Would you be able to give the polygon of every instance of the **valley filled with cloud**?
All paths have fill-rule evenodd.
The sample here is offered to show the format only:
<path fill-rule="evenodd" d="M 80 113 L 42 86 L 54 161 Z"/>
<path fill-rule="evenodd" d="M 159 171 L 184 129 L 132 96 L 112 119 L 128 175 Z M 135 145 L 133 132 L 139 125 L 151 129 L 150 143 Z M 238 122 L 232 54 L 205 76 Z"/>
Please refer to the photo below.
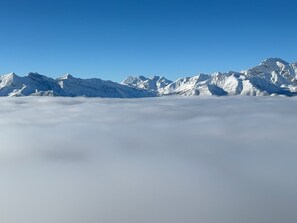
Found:
<path fill-rule="evenodd" d="M 297 188 L 296 158 L 297 98 L 277 97 L 257 97 L 232 96 L 228 97 L 172 97 L 128 99 L 26 97 L 20 98 L 0 98 L 0 221 L 7 223 L 67 223 L 99 223 L 145 223 L 160 222 L 165 223 L 198 222 L 208 223 L 293 222 L 297 217 Z"/>

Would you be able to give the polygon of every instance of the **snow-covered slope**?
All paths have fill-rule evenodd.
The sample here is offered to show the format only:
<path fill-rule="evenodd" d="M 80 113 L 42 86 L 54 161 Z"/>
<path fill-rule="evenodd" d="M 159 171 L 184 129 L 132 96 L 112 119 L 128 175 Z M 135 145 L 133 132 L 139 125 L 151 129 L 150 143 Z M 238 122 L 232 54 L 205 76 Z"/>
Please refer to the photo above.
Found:
<path fill-rule="evenodd" d="M 140 89 L 133 88 L 117 83 L 110 81 L 104 81 L 100 79 L 96 78 L 86 79 L 75 78 L 69 74 L 64 76 L 56 79 L 56 82 L 64 92 L 65 96 L 75 96 L 98 97 L 102 97 L 125 98 L 134 98 L 151 96 L 155 96 L 155 93 Z"/>
<path fill-rule="evenodd" d="M 155 76 L 148 78 L 142 76 L 136 77 L 130 76 L 120 84 L 110 81 L 105 81 L 98 78 L 84 79 L 74 77 L 69 74 L 59 78 L 55 79 L 41 75 L 37 73 L 30 73 L 24 77 L 20 77 L 13 73 L 0 76 L 0 96 L 68 96 L 72 97 L 76 96 L 95 97 L 129 98 L 148 97 L 171 95 L 183 95 L 187 96 L 196 95 L 215 95 L 219 96 L 230 95 L 248 95 L 252 96 L 273 95 L 285 95 L 290 96 L 297 95 L 297 62 L 291 64 L 279 58 L 270 58 L 265 60 L 257 66 L 247 70 L 239 72 L 235 72 L 231 71 L 227 73 L 201 74 L 191 77 L 180 78 L 173 82 L 163 77 Z"/>
<path fill-rule="evenodd" d="M 86 79 L 75 78 L 68 74 L 60 78 L 55 79 L 44 76 L 37 73 L 30 73 L 24 77 L 20 77 L 13 73 L 0 76 L 0 96 L 71 96 L 101 97 L 122 98 L 135 98 L 142 97 L 155 96 L 154 92 L 133 88 L 113 82 L 109 81 L 104 81 L 98 78 Z"/>
<path fill-rule="evenodd" d="M 152 91 L 158 93 L 160 93 L 160 89 L 161 90 L 172 82 L 172 81 L 169 80 L 163 77 L 156 76 L 150 77 L 152 78 L 147 78 L 143 76 L 133 77 L 135 76 L 129 76 L 129 77 L 125 79 L 122 83 L 123 84 L 129 86 L 147 90 Z"/>
<path fill-rule="evenodd" d="M 144 77 L 130 77 L 123 82 L 123 84 L 153 91 L 157 91 L 161 95 L 215 95 L 219 96 L 228 95 L 248 95 L 252 96 L 273 95 L 286 95 L 291 96 L 297 94 L 297 63 L 290 64 L 278 58 L 270 58 L 263 61 L 262 63 L 255 67 L 241 72 L 235 72 L 231 71 L 227 73 L 215 73 L 211 75 L 204 74 L 200 74 L 192 77 L 180 78 L 171 83 L 168 83 L 162 87 L 156 88 L 155 86 L 151 87 L 149 84 L 145 85 L 148 79 Z"/>

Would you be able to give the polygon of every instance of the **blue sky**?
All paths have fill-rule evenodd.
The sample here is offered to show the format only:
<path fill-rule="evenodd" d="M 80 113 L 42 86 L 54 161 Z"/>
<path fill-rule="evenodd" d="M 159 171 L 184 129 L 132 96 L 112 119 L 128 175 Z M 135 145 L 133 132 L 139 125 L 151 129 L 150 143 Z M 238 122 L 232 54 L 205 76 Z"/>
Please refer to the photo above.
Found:
<path fill-rule="evenodd" d="M 267 57 L 279 57 L 290 62 L 297 62 L 297 2 L 292 0 L 275 1 L 259 0 L 239 1 L 229 0 L 225 1 L 211 0 L 186 0 L 180 1 L 170 0 L 101 0 L 96 1 L 90 0 L 0 0 L 0 74 L 14 72 L 21 76 L 25 75 L 32 70 L 53 77 L 61 76 L 66 73 L 81 77 L 97 77 L 116 81 L 120 81 L 128 75 L 165 75 L 171 80 L 181 76 L 190 76 L 201 72 L 210 73 L 217 71 L 224 71 L 245 69 L 258 64 Z"/>

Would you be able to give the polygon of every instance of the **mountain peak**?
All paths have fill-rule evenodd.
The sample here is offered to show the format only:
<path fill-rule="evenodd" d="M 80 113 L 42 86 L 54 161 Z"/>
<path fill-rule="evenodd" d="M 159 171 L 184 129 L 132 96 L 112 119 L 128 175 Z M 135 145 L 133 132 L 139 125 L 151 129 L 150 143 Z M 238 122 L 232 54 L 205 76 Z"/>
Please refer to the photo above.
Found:
<path fill-rule="evenodd" d="M 289 63 L 279 58 L 268 58 L 263 61 L 262 62 L 259 66 L 270 67 L 274 68 L 276 66 L 280 67 L 281 65 L 285 66 L 283 65 L 289 65 Z"/>
<path fill-rule="evenodd" d="M 153 80 L 157 80 L 161 79 L 161 77 L 156 75 L 153 76 L 149 79 Z"/>
<path fill-rule="evenodd" d="M 42 75 L 36 72 L 31 72 L 30 73 L 29 72 L 27 76 L 29 77 L 36 78 L 38 78 L 42 76 Z"/>
<path fill-rule="evenodd" d="M 173 82 L 163 77 L 157 76 L 153 76 L 148 78 L 143 76 L 133 77 L 134 76 L 130 76 L 121 83 L 130 87 L 135 87 L 141 89 L 157 92 L 162 88 Z"/>
<path fill-rule="evenodd" d="M 62 80 L 69 79 L 73 79 L 74 78 L 71 74 L 67 73 L 65 75 L 58 79 L 64 79 Z"/>
<path fill-rule="evenodd" d="M 287 71 L 290 72 L 290 64 L 287 62 L 279 58 L 268 58 L 263 61 L 257 66 L 252 68 L 245 71 L 243 71 L 243 73 L 249 76 L 253 76 L 262 74 L 266 74 L 274 72 L 283 73 Z"/>
<path fill-rule="evenodd" d="M 17 75 L 13 72 L 6 74 L 7 77 L 17 77 Z"/>
<path fill-rule="evenodd" d="M 13 80 L 20 77 L 13 72 L 11 73 L 10 73 L 3 75 L 3 78 L 9 80 Z"/>

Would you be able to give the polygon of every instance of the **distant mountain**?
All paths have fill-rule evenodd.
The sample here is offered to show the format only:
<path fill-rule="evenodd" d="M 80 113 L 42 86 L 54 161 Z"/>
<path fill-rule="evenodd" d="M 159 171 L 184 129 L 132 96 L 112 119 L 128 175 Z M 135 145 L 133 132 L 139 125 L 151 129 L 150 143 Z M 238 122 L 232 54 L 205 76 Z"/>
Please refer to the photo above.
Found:
<path fill-rule="evenodd" d="M 279 58 L 270 58 L 265 60 L 256 67 L 240 72 L 235 72 L 231 71 L 227 73 L 201 74 L 191 77 L 180 78 L 175 81 L 171 81 L 163 77 L 155 76 L 148 78 L 141 76 L 136 77 L 130 76 L 120 84 L 110 81 L 105 81 L 98 78 L 84 79 L 74 77 L 69 74 L 59 78 L 55 79 L 41 75 L 37 73 L 30 73 L 24 77 L 20 77 L 13 73 L 0 76 L 0 96 L 62 96 L 73 97 L 77 96 L 94 97 L 123 98 L 129 98 L 150 97 L 172 95 L 183 95 L 187 96 L 196 95 L 214 95 L 218 96 L 233 95 L 249 95 L 253 96 L 272 95 L 279 95 L 292 96 L 297 95 L 297 62 L 291 64 Z"/>
<path fill-rule="evenodd" d="M 149 79 L 142 76 L 138 77 L 129 77 L 121 83 L 131 86 L 152 91 L 159 95 L 183 95 L 187 96 L 194 95 L 215 95 L 219 96 L 230 95 L 249 95 L 253 96 L 270 95 L 283 95 L 290 96 L 297 95 L 297 62 L 289 65 L 289 63 L 278 58 L 270 58 L 263 61 L 262 63 L 255 67 L 242 72 L 215 73 L 211 75 L 207 74 L 200 74 L 192 77 L 180 78 L 173 82 L 166 82 L 160 87 L 156 88 L 154 84 L 146 84 L 156 78 Z"/>
<path fill-rule="evenodd" d="M 44 76 L 37 73 L 30 73 L 24 77 L 20 77 L 13 73 L 0 76 L 0 96 L 67 96 L 72 97 L 76 96 L 95 97 L 122 98 L 129 98 L 146 97 L 157 96 L 154 92 L 134 88 L 123 85 L 110 81 L 104 81 L 98 78 L 86 79 L 75 78 L 68 74 L 60 78 L 55 79 Z"/>
<path fill-rule="evenodd" d="M 136 87 L 142 89 L 148 90 L 159 93 L 160 89 L 161 90 L 168 85 L 172 83 L 173 82 L 163 77 L 156 76 L 150 77 L 152 78 L 147 78 L 143 76 L 133 77 L 135 76 L 130 76 L 122 82 L 122 84 L 133 87 Z"/>

